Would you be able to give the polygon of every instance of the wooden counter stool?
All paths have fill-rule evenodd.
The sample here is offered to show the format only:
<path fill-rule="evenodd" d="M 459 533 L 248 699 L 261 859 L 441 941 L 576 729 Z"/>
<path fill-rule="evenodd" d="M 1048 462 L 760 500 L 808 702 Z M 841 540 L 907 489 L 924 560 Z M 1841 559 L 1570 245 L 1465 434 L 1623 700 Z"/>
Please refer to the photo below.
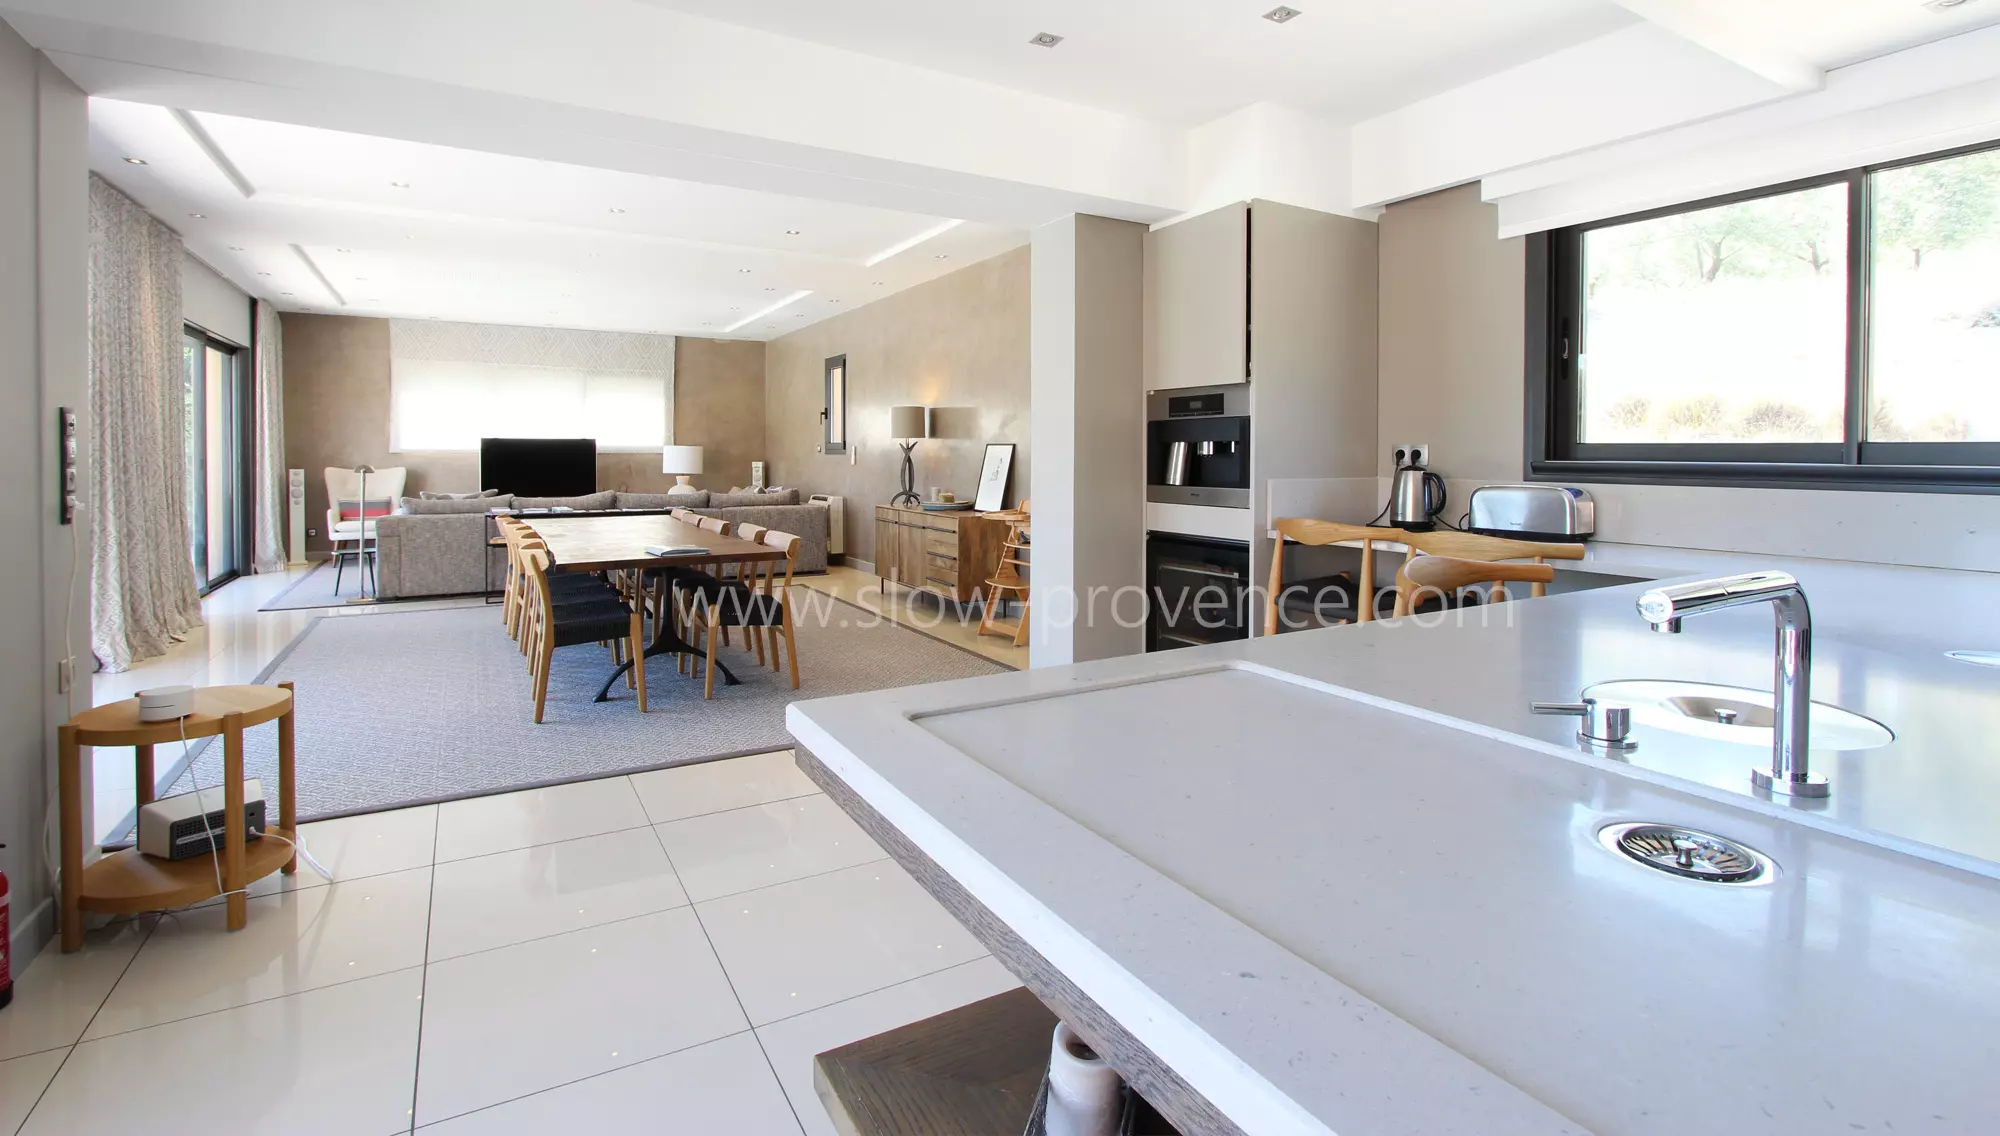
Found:
<path fill-rule="evenodd" d="M 1350 524 L 1307 518 L 1281 518 L 1272 523 L 1276 534 L 1266 595 L 1264 636 L 1279 634 L 1281 617 L 1281 600 L 1287 593 L 1283 578 L 1286 540 L 1310 547 L 1357 542 L 1362 550 L 1358 581 L 1342 576 L 1295 582 L 1290 586 L 1310 595 L 1315 618 L 1322 615 L 1322 606 L 1314 593 L 1335 588 L 1348 592 L 1346 605 L 1335 605 L 1333 617 L 1337 622 L 1369 622 L 1375 619 L 1374 581 L 1376 542 L 1396 544 L 1409 542 L 1410 534 L 1398 528 Z"/>
<path fill-rule="evenodd" d="M 293 684 L 287 681 L 273 686 L 251 685 L 197 688 L 192 713 L 183 719 L 142 723 L 136 697 L 84 710 L 58 729 L 61 826 L 61 940 L 65 954 L 83 946 L 83 913 L 130 914 L 189 905 L 227 893 L 227 928 L 238 931 L 247 923 L 247 886 L 274 871 L 297 871 Z M 82 747 L 133 746 L 137 805 L 150 804 L 155 794 L 154 746 L 217 736 L 223 739 L 224 818 L 219 891 L 212 854 L 205 853 L 174 861 L 143 855 L 136 847 L 112 853 L 85 867 L 81 763 Z M 244 729 L 276 720 L 278 732 L 278 823 L 264 832 L 282 838 L 247 842 L 244 821 Z"/>
<path fill-rule="evenodd" d="M 1002 521 L 1010 526 L 999 553 L 994 575 L 986 581 L 982 616 L 977 634 L 1011 635 L 1014 646 L 1023 646 L 1028 640 L 1030 589 L 1027 573 L 1031 566 L 1031 502 L 1024 500 L 1016 511 L 985 514 L 986 519 Z M 1000 604 L 1007 599 L 1018 600 L 1019 618 L 1010 626 L 995 619 Z"/>

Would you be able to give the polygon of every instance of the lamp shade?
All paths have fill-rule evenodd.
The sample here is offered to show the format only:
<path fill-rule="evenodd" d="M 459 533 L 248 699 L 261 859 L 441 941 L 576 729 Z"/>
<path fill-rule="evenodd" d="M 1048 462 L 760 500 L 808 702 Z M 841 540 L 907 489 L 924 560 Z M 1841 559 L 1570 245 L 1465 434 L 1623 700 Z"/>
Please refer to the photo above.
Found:
<path fill-rule="evenodd" d="M 892 439 L 920 439 L 929 437 L 929 408 L 921 405 L 905 405 L 890 407 L 890 435 Z"/>
<path fill-rule="evenodd" d="M 684 475 L 699 474 L 703 472 L 703 448 L 699 446 L 667 445 L 662 448 L 662 472 L 667 474 Z"/>

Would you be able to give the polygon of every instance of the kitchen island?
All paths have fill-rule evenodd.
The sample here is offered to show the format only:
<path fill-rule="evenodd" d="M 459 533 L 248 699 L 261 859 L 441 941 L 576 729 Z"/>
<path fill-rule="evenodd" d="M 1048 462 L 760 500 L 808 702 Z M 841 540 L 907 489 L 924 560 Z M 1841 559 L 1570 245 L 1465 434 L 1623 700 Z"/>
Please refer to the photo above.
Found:
<path fill-rule="evenodd" d="M 1592 550 L 1598 570 L 1626 577 L 1779 567 L 1801 578 L 1817 616 L 1816 697 L 1887 723 L 1896 738 L 1875 749 L 1813 754 L 1834 790 L 1823 802 L 1754 794 L 1747 770 L 1769 757 L 1753 746 L 1641 726 L 1631 754 L 1607 755 L 1576 743 L 1574 721 L 1530 715 L 1529 701 L 1573 699 L 1584 685 L 1623 678 L 1691 679 L 1769 689 L 1772 622 L 1763 610 L 1706 615 L 1675 637 L 1654 635 L 1632 610 L 1642 584 L 1565 594 L 1428 620 L 1394 621 L 793 705 L 789 719 L 804 767 L 1043 999 L 1095 1043 L 1150 1100 L 1188 1132 L 1629 1134 L 1990 1131 L 2000 1120 L 1989 1074 L 2000 1054 L 2000 760 L 2000 671 L 1952 661 L 1942 651 L 2000 646 L 2000 620 L 1975 604 L 1993 591 L 1991 575 L 1651 550 Z M 1717 834 L 1770 857 L 1771 871 L 1751 884 L 1702 883 L 1642 866 L 1605 845 L 1602 830 L 1623 822 L 1658 822 Z M 1889 594 L 1920 597 L 1929 618 L 1888 611 Z"/>

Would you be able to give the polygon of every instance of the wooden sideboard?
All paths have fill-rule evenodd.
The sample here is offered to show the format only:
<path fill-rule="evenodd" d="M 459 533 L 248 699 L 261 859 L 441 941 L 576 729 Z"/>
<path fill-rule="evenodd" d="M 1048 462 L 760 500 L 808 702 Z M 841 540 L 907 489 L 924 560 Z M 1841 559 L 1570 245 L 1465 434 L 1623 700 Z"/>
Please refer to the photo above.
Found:
<path fill-rule="evenodd" d="M 880 505 L 876 506 L 875 561 L 878 576 L 885 582 L 894 581 L 909 587 L 926 590 L 960 603 L 968 603 L 983 593 L 985 582 L 994 572 L 1008 526 L 971 511 L 928 512 L 921 509 Z"/>

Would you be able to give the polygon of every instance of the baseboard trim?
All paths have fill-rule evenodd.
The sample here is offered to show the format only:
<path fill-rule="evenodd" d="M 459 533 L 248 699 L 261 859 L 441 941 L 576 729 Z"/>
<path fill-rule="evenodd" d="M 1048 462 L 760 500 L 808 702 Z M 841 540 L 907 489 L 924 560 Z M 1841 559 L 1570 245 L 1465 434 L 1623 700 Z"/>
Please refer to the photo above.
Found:
<path fill-rule="evenodd" d="M 12 916 L 8 948 L 11 972 L 17 981 L 40 952 L 54 939 L 56 931 L 56 896 L 46 897 L 30 911 Z"/>
<path fill-rule="evenodd" d="M 870 575 L 875 573 L 875 566 L 873 562 L 845 554 L 842 558 L 842 565 Z"/>

